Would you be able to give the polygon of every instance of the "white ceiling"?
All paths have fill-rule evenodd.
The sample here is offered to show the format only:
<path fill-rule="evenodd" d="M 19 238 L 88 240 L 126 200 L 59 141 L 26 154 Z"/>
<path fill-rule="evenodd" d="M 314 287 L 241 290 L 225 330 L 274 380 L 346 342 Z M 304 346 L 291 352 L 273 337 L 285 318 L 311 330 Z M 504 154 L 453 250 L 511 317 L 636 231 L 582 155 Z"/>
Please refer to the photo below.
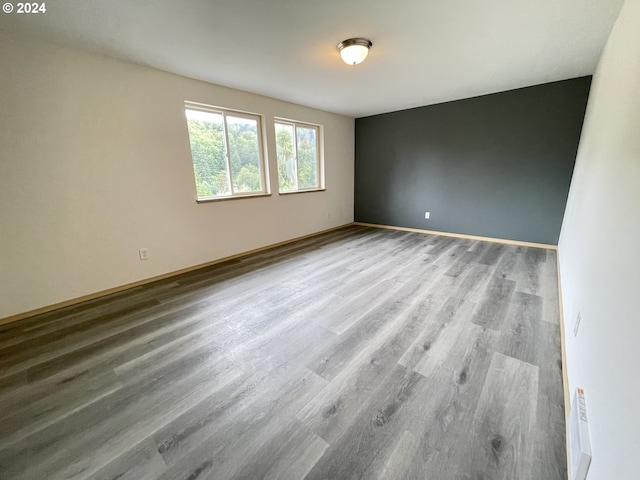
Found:
<path fill-rule="evenodd" d="M 47 0 L 47 13 L 34 15 L 0 14 L 0 28 L 8 32 L 21 33 L 182 75 L 356 117 L 419 106 L 592 74 L 623 0 L 269 0 Z M 374 43 L 368 59 L 358 67 L 343 64 L 335 47 L 339 40 L 362 35 Z"/>

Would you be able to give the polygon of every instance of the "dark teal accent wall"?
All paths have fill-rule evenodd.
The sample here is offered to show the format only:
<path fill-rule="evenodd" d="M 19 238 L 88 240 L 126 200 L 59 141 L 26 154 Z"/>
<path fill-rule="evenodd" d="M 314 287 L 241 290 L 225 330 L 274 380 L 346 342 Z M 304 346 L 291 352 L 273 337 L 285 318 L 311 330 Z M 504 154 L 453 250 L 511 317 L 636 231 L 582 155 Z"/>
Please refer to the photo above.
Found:
<path fill-rule="evenodd" d="M 355 221 L 550 244 L 557 244 L 573 170 L 592 77 L 574 79 L 441 104 L 356 119 Z M 432 213 L 429 221 L 424 218 L 425 210 Z"/>

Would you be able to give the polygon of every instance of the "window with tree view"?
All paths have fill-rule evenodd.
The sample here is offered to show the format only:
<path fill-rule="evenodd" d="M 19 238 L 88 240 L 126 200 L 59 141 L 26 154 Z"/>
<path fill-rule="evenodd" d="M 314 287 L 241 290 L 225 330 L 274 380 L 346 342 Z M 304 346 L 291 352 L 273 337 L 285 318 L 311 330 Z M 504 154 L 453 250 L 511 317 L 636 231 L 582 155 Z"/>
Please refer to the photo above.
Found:
<path fill-rule="evenodd" d="M 319 126 L 281 120 L 276 120 L 275 124 L 279 187 L 281 193 L 321 189 L 321 171 L 319 142 L 320 130 Z"/>
<path fill-rule="evenodd" d="M 226 110 L 186 104 L 186 114 L 198 200 L 266 193 L 264 173 L 261 120 L 260 116 Z"/>

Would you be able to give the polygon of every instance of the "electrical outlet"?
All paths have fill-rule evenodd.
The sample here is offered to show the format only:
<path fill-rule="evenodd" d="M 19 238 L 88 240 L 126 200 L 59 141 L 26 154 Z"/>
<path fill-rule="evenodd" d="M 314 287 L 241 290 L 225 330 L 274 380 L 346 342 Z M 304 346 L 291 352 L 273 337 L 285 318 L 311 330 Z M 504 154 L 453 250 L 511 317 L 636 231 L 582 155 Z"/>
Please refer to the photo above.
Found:
<path fill-rule="evenodd" d="M 331 213 L 329 210 L 326 215 L 326 217 L 327 219 L 331 219 Z"/>
<path fill-rule="evenodd" d="M 577 314 L 576 320 L 574 326 L 574 337 L 577 337 L 580 324 L 582 316 L 580 310 Z"/>
<path fill-rule="evenodd" d="M 425 212 L 425 219 L 429 219 L 430 217 L 430 212 Z"/>
<path fill-rule="evenodd" d="M 139 256 L 141 261 L 146 260 L 148 260 L 149 256 L 148 257 L 148 252 L 147 248 L 143 248 L 139 249 Z"/>

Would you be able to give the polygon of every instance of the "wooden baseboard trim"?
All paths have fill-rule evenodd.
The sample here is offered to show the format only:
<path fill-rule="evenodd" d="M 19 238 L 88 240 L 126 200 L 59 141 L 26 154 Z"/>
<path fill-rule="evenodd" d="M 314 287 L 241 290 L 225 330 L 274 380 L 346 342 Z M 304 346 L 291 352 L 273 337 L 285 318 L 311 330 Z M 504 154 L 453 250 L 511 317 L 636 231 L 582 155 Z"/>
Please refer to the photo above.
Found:
<path fill-rule="evenodd" d="M 520 246 L 533 247 L 546 249 L 557 250 L 557 246 L 555 245 L 521 241 L 480 236 L 445 232 L 427 230 L 412 228 L 375 224 L 360 222 L 354 222 L 355 225 L 404 231 L 436 235 L 475 240 L 506 244 Z"/>
<path fill-rule="evenodd" d="M 567 365 L 566 340 L 562 289 L 560 263 L 560 254 L 559 250 L 556 257 L 557 269 L 558 292 L 559 314 L 561 340 L 561 350 L 562 372 L 564 400 L 565 426 L 565 442 L 567 465 L 567 478 L 570 478 L 569 443 L 569 433 L 568 428 L 571 405 Z"/>
<path fill-rule="evenodd" d="M 354 223 L 348 223 L 342 225 L 310 234 L 275 243 L 201 264 L 155 276 L 97 292 L 78 297 L 6 317 L 0 319 L 0 325 L 3 325 L 38 315 L 81 303 L 126 290 L 176 276 L 182 274 L 208 267 L 231 260 L 257 253 L 298 241 L 310 238 L 352 225 Z"/>

